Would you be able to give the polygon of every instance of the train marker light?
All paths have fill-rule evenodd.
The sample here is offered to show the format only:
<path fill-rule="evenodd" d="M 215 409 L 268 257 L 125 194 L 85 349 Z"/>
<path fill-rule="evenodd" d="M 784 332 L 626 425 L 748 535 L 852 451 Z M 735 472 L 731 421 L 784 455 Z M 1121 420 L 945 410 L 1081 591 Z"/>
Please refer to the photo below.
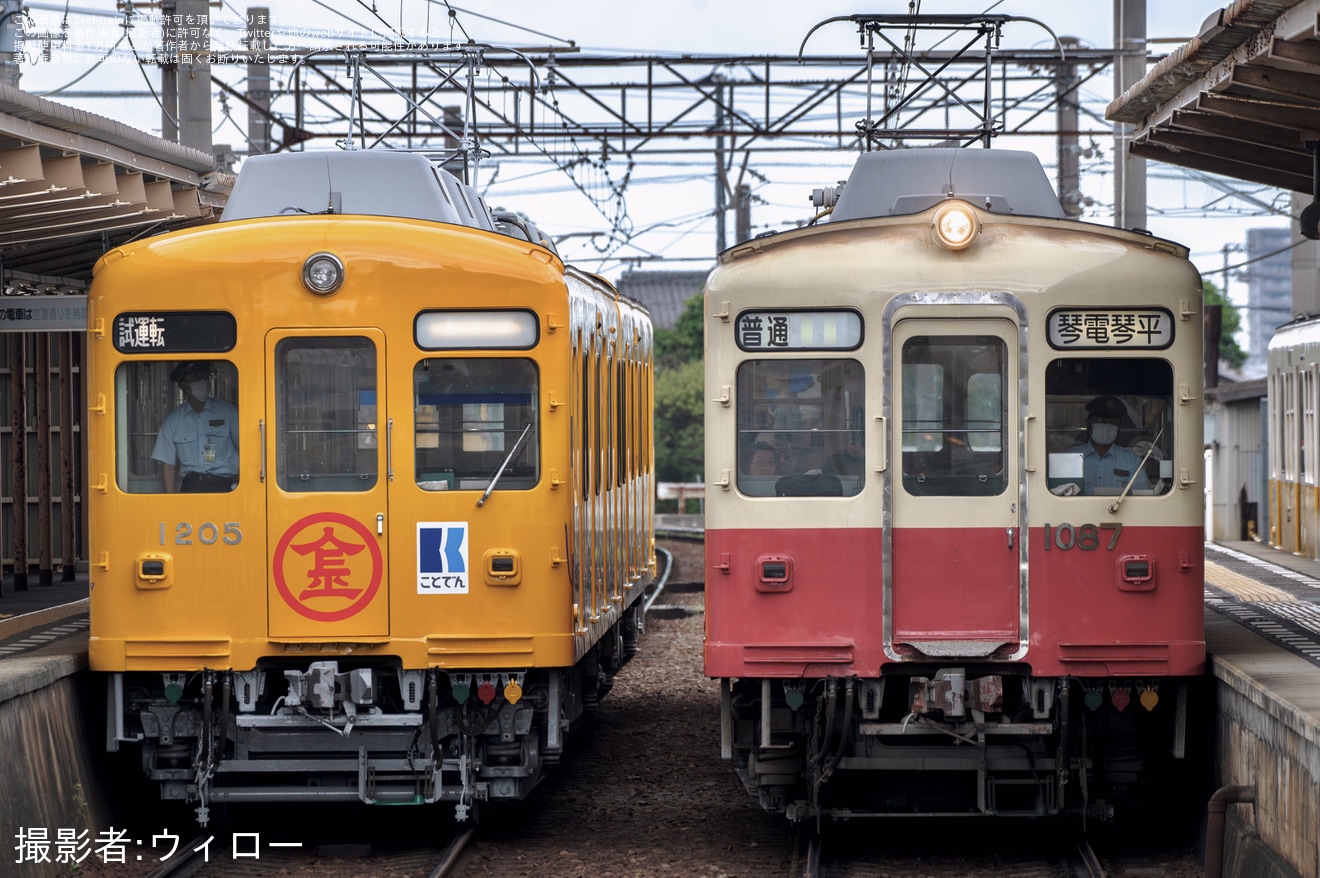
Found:
<path fill-rule="evenodd" d="M 471 694 L 470 677 L 466 674 L 457 674 L 451 676 L 451 695 L 457 704 L 465 704 Z"/>
<path fill-rule="evenodd" d="M 1124 711 L 1130 703 L 1131 699 L 1130 694 L 1126 688 L 1117 688 L 1111 691 L 1111 702 L 1116 709 L 1120 712 Z"/>
<path fill-rule="evenodd" d="M 1096 711 L 1101 705 L 1103 701 L 1103 693 L 1097 688 L 1087 689 L 1084 698 L 1084 702 L 1089 710 Z"/>
<path fill-rule="evenodd" d="M 949 250 L 961 250 L 969 246 L 975 239 L 980 229 L 975 212 L 968 204 L 958 201 L 954 201 L 944 205 L 937 210 L 932 220 L 932 231 L 937 243 Z"/>
<path fill-rule="evenodd" d="M 330 253 L 320 252 L 308 257 L 303 266 L 302 273 L 303 283 L 310 292 L 322 296 L 331 295 L 341 287 L 344 281 L 345 269 L 339 258 Z"/>
<path fill-rule="evenodd" d="M 503 693 L 506 700 L 511 704 L 517 704 L 523 695 L 523 690 L 519 680 L 515 675 L 510 675 L 504 688 Z"/>
<path fill-rule="evenodd" d="M 1140 704 L 1149 711 L 1153 711 L 1159 701 L 1159 697 L 1157 692 L 1153 686 L 1147 685 L 1144 689 L 1139 698 Z"/>
<path fill-rule="evenodd" d="M 488 705 L 493 701 L 496 694 L 495 683 L 491 677 L 486 676 L 479 683 L 477 689 L 477 698 L 484 704 Z"/>

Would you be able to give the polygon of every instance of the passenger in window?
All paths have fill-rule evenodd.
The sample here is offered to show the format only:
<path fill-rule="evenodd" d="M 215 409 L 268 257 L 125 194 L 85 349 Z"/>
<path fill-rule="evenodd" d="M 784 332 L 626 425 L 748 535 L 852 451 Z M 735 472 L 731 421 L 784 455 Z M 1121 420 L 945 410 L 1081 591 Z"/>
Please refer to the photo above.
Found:
<path fill-rule="evenodd" d="M 163 485 L 166 492 L 205 493 L 229 492 L 236 487 L 238 479 L 238 433 L 237 410 L 233 403 L 211 397 L 211 384 L 214 373 L 213 364 L 203 361 L 181 362 L 169 375 L 183 392 L 184 402 L 167 415 L 160 429 L 151 456 L 162 464 Z"/>
<path fill-rule="evenodd" d="M 775 448 L 771 444 L 758 441 L 751 449 L 746 468 L 746 474 L 754 476 L 772 476 L 777 474 L 776 457 Z"/>
<path fill-rule="evenodd" d="M 1120 493 L 1131 481 L 1133 490 L 1146 490 L 1150 488 L 1149 480 L 1142 466 L 1142 456 L 1127 448 L 1117 444 L 1119 430 L 1125 421 L 1125 407 L 1121 400 L 1111 395 L 1101 395 L 1087 404 L 1088 442 L 1073 446 L 1067 452 L 1083 454 L 1083 494 L 1092 495 L 1097 493 L 1112 494 Z"/>

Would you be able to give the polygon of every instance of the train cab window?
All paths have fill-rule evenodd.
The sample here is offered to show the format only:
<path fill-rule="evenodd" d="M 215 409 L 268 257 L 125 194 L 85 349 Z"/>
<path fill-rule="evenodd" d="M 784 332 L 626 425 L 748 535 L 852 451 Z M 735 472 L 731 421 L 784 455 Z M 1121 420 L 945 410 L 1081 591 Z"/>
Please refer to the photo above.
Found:
<path fill-rule="evenodd" d="M 285 338 L 277 343 L 275 354 L 275 401 L 276 477 L 278 486 L 286 492 L 353 492 L 370 490 L 378 483 L 380 427 L 377 421 L 376 349 L 371 340 L 360 337 L 317 338 Z"/>
<path fill-rule="evenodd" d="M 993 496 L 1005 491 L 1004 455 L 1006 428 L 1006 348 L 1003 340 L 993 336 L 917 336 L 903 342 L 901 382 L 901 446 L 904 490 L 916 496 Z"/>
<path fill-rule="evenodd" d="M 423 490 L 485 490 L 512 450 L 517 452 L 500 474 L 495 490 L 530 489 L 539 481 L 538 373 L 532 360 L 517 358 L 427 358 L 414 368 L 415 442 L 415 480 Z"/>
<path fill-rule="evenodd" d="M 1135 497 L 1160 495 L 1171 491 L 1173 471 L 1173 374 L 1170 362 L 1159 359 L 1105 358 L 1074 358 L 1053 360 L 1046 371 L 1046 469 L 1048 489 L 1057 496 L 1116 496 L 1125 492 Z"/>
<path fill-rule="evenodd" d="M 121 362 L 115 373 L 116 483 L 125 493 L 223 493 L 236 489 L 239 479 L 238 380 L 235 365 L 223 360 L 152 361 Z"/>
<path fill-rule="evenodd" d="M 737 431 L 738 486 L 741 493 L 752 496 L 851 496 L 860 492 L 864 484 L 864 374 L 860 362 L 845 359 L 746 360 L 737 372 Z"/>

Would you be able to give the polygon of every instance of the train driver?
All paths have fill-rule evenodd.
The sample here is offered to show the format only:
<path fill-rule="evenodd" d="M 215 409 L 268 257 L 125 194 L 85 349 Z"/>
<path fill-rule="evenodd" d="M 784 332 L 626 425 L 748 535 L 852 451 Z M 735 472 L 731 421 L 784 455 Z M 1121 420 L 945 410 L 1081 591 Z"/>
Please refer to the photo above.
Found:
<path fill-rule="evenodd" d="M 1088 441 L 1068 449 L 1068 453 L 1081 453 L 1083 457 L 1083 494 L 1092 495 L 1097 493 L 1118 494 L 1132 481 L 1132 490 L 1145 490 L 1150 488 L 1149 480 L 1142 466 L 1142 456 L 1116 442 L 1119 430 L 1124 418 L 1125 407 L 1121 400 L 1111 395 L 1101 395 L 1087 404 Z"/>
<path fill-rule="evenodd" d="M 218 493 L 234 490 L 238 480 L 238 432 L 237 409 L 232 403 L 211 396 L 211 380 L 214 374 L 213 364 L 203 361 L 182 362 L 170 372 L 170 378 L 183 392 L 184 402 L 167 415 L 159 431 L 151 456 L 162 464 L 164 492 Z"/>

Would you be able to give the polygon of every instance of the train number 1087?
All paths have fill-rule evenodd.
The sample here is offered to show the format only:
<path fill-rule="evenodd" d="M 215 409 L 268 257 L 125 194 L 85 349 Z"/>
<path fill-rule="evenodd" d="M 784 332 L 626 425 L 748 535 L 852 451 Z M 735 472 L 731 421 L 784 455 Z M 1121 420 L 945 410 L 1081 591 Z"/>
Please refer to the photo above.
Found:
<path fill-rule="evenodd" d="M 1108 522 L 1100 524 L 1086 523 L 1076 525 L 1065 523 L 1056 525 L 1044 524 L 1044 547 L 1046 551 L 1056 548 L 1062 550 L 1079 549 L 1085 551 L 1098 550 L 1106 536 L 1102 531 L 1108 531 L 1106 550 L 1115 551 L 1123 526 L 1121 522 Z"/>
<path fill-rule="evenodd" d="M 221 525 L 209 522 L 204 522 L 197 525 L 187 522 L 179 522 L 174 524 L 172 545 L 192 545 L 196 542 L 205 545 L 212 545 L 218 542 L 227 545 L 237 545 L 242 539 L 241 524 L 237 522 L 226 522 Z M 167 535 L 167 523 L 161 522 L 159 526 L 160 545 L 166 545 Z"/>

